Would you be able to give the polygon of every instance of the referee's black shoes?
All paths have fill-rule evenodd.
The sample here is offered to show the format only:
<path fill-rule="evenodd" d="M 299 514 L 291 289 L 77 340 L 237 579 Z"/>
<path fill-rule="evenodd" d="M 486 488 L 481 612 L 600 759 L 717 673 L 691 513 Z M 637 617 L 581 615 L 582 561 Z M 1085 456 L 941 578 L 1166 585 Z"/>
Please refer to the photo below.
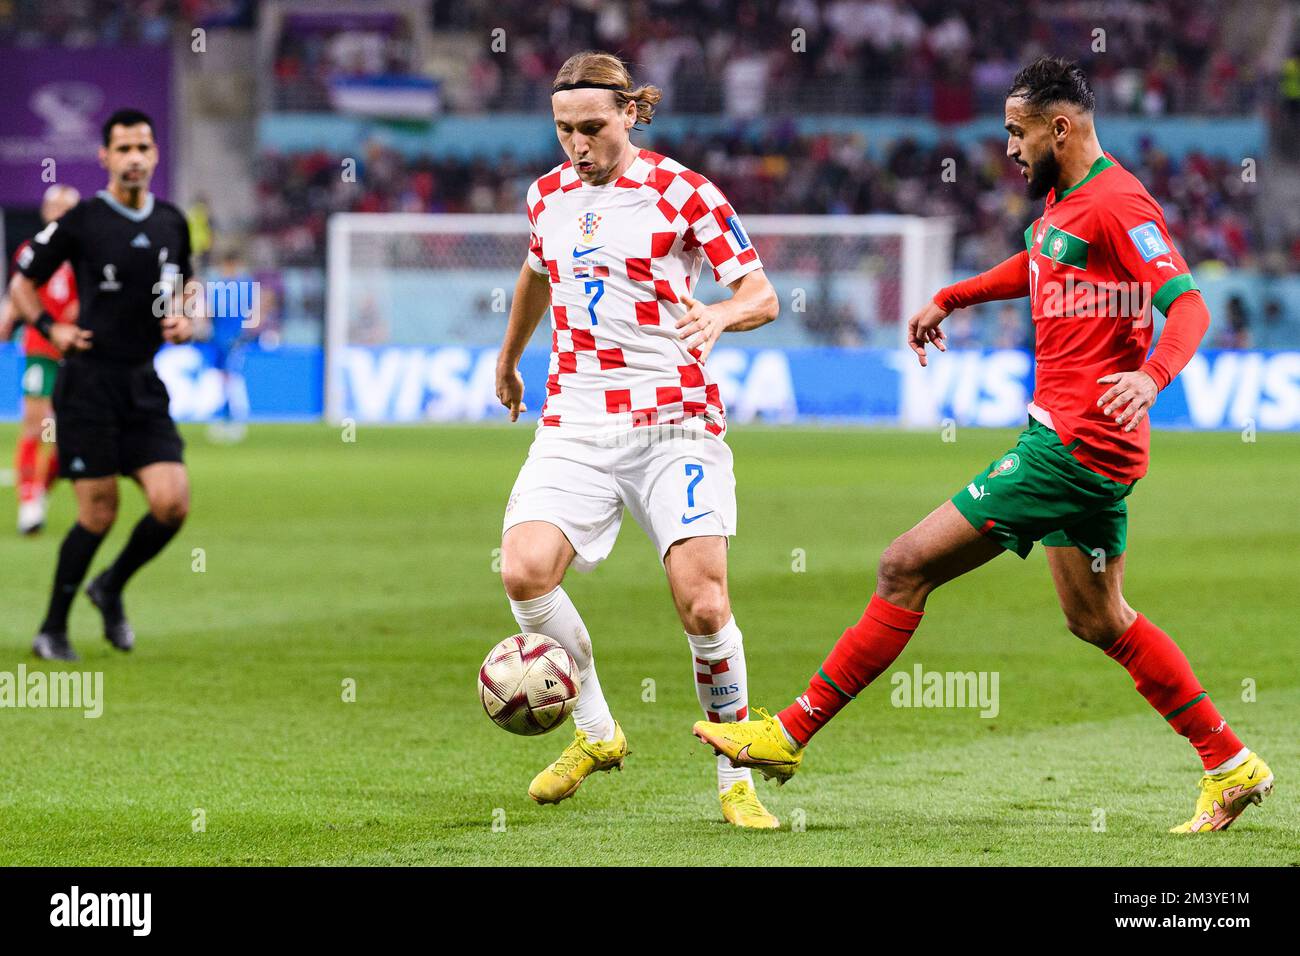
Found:
<path fill-rule="evenodd" d="M 41 659 L 54 660 L 76 661 L 80 658 L 71 647 L 66 631 L 51 632 L 43 631 L 35 637 L 32 647 L 33 653 Z"/>
<path fill-rule="evenodd" d="M 130 651 L 134 645 L 134 632 L 125 614 L 120 592 L 111 591 L 104 587 L 103 580 L 108 571 L 105 571 L 91 581 L 85 588 L 85 592 L 91 601 L 99 610 L 103 618 L 105 638 L 117 649 L 123 651 Z"/>

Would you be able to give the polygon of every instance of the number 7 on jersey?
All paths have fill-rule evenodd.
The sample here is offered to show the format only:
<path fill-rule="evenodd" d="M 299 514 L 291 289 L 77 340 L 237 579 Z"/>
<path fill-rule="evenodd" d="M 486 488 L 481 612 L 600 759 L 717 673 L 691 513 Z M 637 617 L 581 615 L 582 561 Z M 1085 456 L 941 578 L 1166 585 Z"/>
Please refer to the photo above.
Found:
<path fill-rule="evenodd" d="M 587 305 L 587 310 L 591 319 L 591 325 L 595 327 L 598 323 L 595 307 L 603 295 L 604 291 L 604 281 L 601 279 L 592 279 L 585 282 L 584 289 L 586 293 L 590 294 L 594 291 L 595 293 Z"/>

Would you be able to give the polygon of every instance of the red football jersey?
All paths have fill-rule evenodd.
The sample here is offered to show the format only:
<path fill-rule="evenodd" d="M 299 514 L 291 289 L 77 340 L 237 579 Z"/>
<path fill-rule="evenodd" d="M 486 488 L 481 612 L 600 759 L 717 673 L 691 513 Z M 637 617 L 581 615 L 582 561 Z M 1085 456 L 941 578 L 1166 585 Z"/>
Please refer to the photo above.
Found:
<path fill-rule="evenodd" d="M 1134 431 L 1126 432 L 1096 406 L 1097 400 L 1109 386 L 1096 383 L 1105 374 L 1138 370 L 1146 359 L 1153 340 L 1152 307 L 1166 313 L 1176 297 L 1198 287 L 1170 237 L 1161 208 L 1132 174 L 1105 153 L 1079 183 L 1059 195 L 1048 193 L 1043 214 L 1026 231 L 1032 313 L 1036 332 L 1036 379 L 1031 414 L 1053 427 L 1065 444 L 1081 439 L 1074 456 L 1091 470 L 1128 484 L 1147 472 L 1150 428 L 1145 416 Z"/>
<path fill-rule="evenodd" d="M 69 306 L 77 301 L 77 292 L 75 274 L 69 262 L 64 262 L 37 292 L 43 308 L 58 322 L 71 321 L 67 314 Z M 28 325 L 24 334 L 24 351 L 26 355 L 38 355 L 58 360 L 63 358 L 63 354 L 32 326 Z M 19 256 L 29 243 L 24 241 L 16 251 L 14 261 L 16 265 Z"/>

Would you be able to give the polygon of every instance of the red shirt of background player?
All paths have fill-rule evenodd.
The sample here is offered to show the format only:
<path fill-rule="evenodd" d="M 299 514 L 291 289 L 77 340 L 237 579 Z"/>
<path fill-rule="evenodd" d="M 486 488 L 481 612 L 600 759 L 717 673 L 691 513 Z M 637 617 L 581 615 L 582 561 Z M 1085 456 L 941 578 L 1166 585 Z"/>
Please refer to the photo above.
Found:
<path fill-rule="evenodd" d="M 74 317 L 69 314 L 69 307 L 78 301 L 75 274 L 69 263 L 64 262 L 37 292 L 42 306 L 56 322 L 72 322 Z M 63 358 L 63 354 L 32 326 L 27 324 L 23 345 L 24 353 L 29 356 L 36 355 L 58 360 Z M 14 259 L 15 268 L 19 257 L 29 243 L 25 240 L 16 251 Z"/>

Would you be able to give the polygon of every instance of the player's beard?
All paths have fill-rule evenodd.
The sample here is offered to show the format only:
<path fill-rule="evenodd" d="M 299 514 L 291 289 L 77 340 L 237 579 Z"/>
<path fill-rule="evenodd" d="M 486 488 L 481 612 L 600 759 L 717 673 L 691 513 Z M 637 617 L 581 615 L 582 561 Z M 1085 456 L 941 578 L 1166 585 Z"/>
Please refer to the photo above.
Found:
<path fill-rule="evenodd" d="M 1031 163 L 1029 167 L 1029 175 L 1026 188 L 1029 199 L 1042 199 L 1054 187 L 1059 180 L 1060 174 L 1060 164 L 1054 152 L 1049 150 L 1042 158 Z"/>

